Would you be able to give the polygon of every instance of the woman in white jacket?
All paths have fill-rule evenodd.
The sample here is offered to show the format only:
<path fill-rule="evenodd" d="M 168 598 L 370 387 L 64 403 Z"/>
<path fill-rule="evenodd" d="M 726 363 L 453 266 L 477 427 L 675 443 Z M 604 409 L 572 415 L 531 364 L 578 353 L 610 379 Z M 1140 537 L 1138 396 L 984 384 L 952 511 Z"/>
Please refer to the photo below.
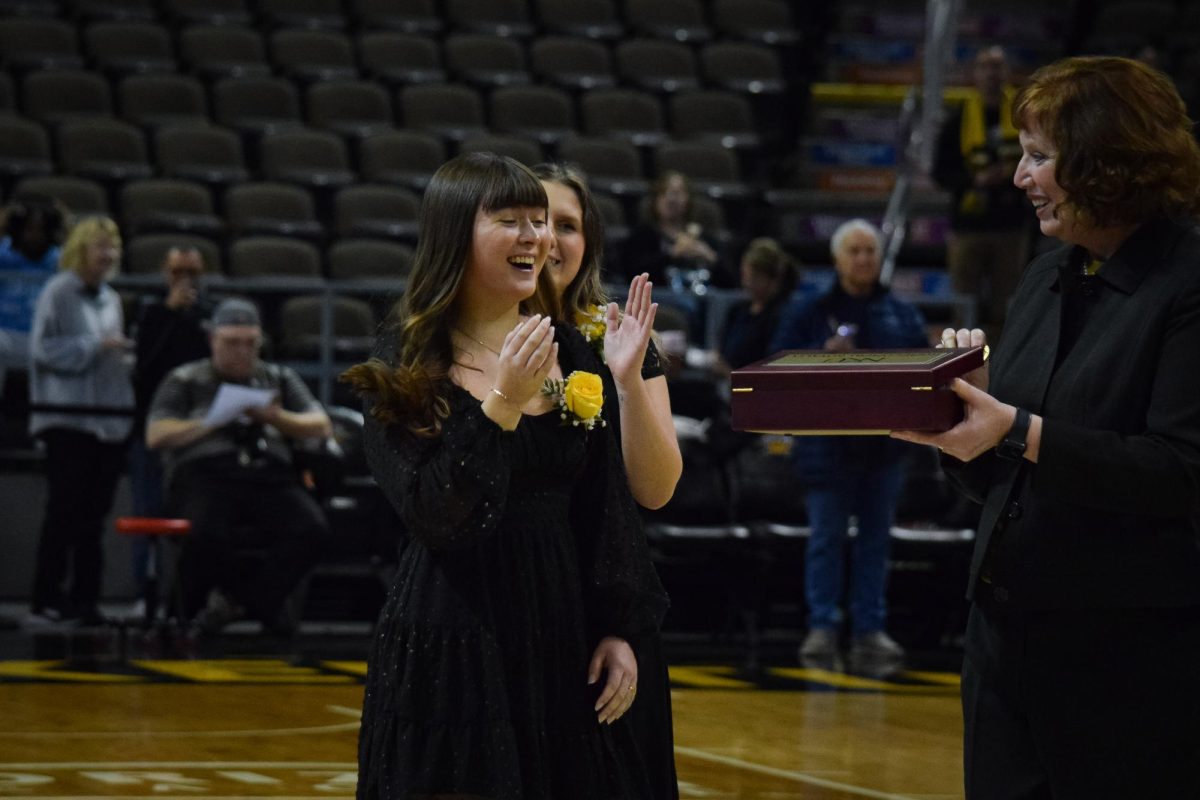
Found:
<path fill-rule="evenodd" d="M 105 281 L 120 259 L 121 238 L 115 222 L 102 216 L 82 219 L 71 231 L 62 251 L 59 273 L 48 282 L 37 301 L 31 336 L 30 391 L 32 405 L 31 430 L 46 446 L 47 504 L 37 554 L 29 622 L 53 622 L 75 618 L 92 625 L 102 621 L 97 607 L 103 565 L 101 541 L 105 519 L 110 512 L 132 422 L 134 396 L 131 381 L 131 342 L 123 335 L 124 323 L 120 297 Z M 69 592 L 64 585 L 68 571 L 72 577 Z"/>

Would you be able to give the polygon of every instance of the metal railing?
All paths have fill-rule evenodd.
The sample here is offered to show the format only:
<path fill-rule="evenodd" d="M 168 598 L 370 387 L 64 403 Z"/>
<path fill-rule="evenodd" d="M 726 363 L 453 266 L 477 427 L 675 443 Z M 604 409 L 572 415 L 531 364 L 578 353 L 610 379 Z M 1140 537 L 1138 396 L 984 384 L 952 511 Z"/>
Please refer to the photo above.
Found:
<path fill-rule="evenodd" d="M 404 280 L 355 280 L 337 281 L 306 277 L 280 277 L 231 278 L 219 274 L 205 275 L 205 292 L 216 299 L 232 295 L 265 298 L 275 298 L 298 295 L 318 296 L 322 299 L 316 359 L 301 360 L 271 359 L 294 368 L 304 377 L 313 382 L 317 399 L 327 405 L 331 403 L 338 374 L 349 365 L 337 361 L 335 349 L 334 306 L 337 296 L 397 299 L 404 290 Z M 723 325 L 730 308 L 745 296 L 741 290 L 708 287 L 702 296 L 686 290 L 675 291 L 662 287 L 655 287 L 655 299 L 661 303 L 697 306 L 704 312 L 703 340 L 692 345 L 712 349 L 719 349 Z M 904 294 L 905 299 L 926 310 L 954 308 L 968 320 L 973 320 L 974 307 L 968 298 L 956 294 Z M 122 293 L 149 293 L 166 291 L 160 274 L 119 274 L 109 282 Z M 0 271 L 0 284 L 10 281 L 45 282 L 46 275 L 26 272 Z M 18 369 L 27 366 L 27 354 L 0 365 Z M 627 286 L 609 286 L 608 290 L 614 299 L 623 300 Z M 823 275 L 825 270 L 810 270 L 810 277 Z"/>
<path fill-rule="evenodd" d="M 934 154 L 944 114 L 944 87 L 947 68 L 953 58 L 961 0 L 927 0 L 922 87 L 910 88 L 901 106 L 900 127 L 903 144 L 899 151 L 896 182 L 887 205 L 882 225 L 884 255 L 880 279 L 885 285 L 890 284 L 906 232 L 912 186 L 915 174 L 928 174 L 933 167 Z"/>

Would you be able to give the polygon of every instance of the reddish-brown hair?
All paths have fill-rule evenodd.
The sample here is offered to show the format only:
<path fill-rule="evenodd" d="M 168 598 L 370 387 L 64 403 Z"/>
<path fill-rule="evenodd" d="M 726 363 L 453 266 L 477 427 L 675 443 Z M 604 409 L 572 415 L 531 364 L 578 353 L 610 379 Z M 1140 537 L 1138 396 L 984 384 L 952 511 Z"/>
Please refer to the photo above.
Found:
<path fill-rule="evenodd" d="M 1061 60 L 1036 71 L 1014 100 L 1013 119 L 1021 130 L 1038 129 L 1055 147 L 1055 179 L 1067 195 L 1066 203 L 1083 224 L 1101 228 L 1141 223 L 1155 217 L 1186 218 L 1200 212 L 1200 153 L 1184 103 L 1168 76 L 1136 60 L 1114 57 L 1075 57 Z"/>

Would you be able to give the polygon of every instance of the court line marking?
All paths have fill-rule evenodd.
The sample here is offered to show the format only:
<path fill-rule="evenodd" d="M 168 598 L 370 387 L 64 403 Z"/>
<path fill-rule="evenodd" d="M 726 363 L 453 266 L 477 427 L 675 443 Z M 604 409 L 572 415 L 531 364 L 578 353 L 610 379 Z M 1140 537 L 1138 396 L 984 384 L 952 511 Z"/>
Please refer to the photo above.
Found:
<path fill-rule="evenodd" d="M 354 708 L 331 704 L 326 706 L 326 710 L 334 713 L 352 717 L 357 720 L 361 720 L 361 709 L 356 709 Z"/>
<path fill-rule="evenodd" d="M 178 769 L 310 769 L 357 770 L 358 766 L 355 762 L 259 761 L 101 761 L 97 762 L 0 762 L 0 769 L 9 770 L 71 770 L 86 769 L 107 770 L 136 769 L 145 770 L 157 768 Z"/>
<path fill-rule="evenodd" d="M 152 730 L 123 731 L 117 730 L 83 731 L 36 731 L 14 732 L 0 731 L 0 738 L 36 739 L 45 738 L 68 739 L 85 739 L 99 737 L 119 737 L 132 736 L 143 737 L 149 734 L 156 736 L 169 736 L 183 738 L 206 738 L 240 736 L 251 736 L 258 737 L 317 734 L 357 730 L 361 724 L 357 721 L 320 726 L 274 729 L 256 729 L 213 731 L 170 731 Z"/>
<path fill-rule="evenodd" d="M 674 749 L 676 753 L 699 760 L 722 764 L 744 770 L 829 789 L 837 790 L 849 794 L 880 800 L 918 800 L 911 796 L 884 792 L 821 778 L 802 772 L 786 770 L 713 753 L 698 749 L 676 745 Z"/>
<path fill-rule="evenodd" d="M 943 681 L 937 685 L 906 684 L 869 678 L 857 675 L 816 668 L 774 667 L 767 669 L 770 673 L 794 680 L 800 680 L 845 689 L 874 691 L 893 694 L 918 694 L 951 695 L 958 689 L 958 683 L 948 684 Z"/>
<path fill-rule="evenodd" d="M 284 729 L 218 731 L 153 731 L 155 735 L 164 735 L 185 738 L 200 738 L 238 736 L 279 736 L 295 734 L 303 735 L 354 730 L 361 725 L 361 711 L 344 706 L 330 704 L 325 707 L 327 711 L 344 716 L 353 717 L 355 721 L 322 726 L 301 727 Z M 101 736 L 144 736 L 145 730 L 133 731 L 0 731 L 0 738 L 66 738 L 83 739 Z"/>
<path fill-rule="evenodd" d="M 286 762 L 242 761 L 142 761 L 136 762 L 104 761 L 100 762 L 0 762 L 0 771 L 30 770 L 35 771 L 81 770 L 99 769 L 104 770 L 194 769 L 211 770 L 234 769 L 299 769 L 348 771 L 358 769 L 357 762 Z M 712 762 L 744 770 L 878 800 L 918 800 L 911 796 L 878 791 L 818 777 L 805 773 L 781 769 L 683 746 L 676 746 L 674 752 L 694 759 Z M 254 800 L 308 800 L 314 795 L 298 796 L 274 796 L 256 795 Z M 4 795 L 12 800 L 25 797 L 40 800 L 77 800 L 77 797 L 56 798 L 40 795 Z M 187 795 L 197 800 L 243 800 L 243 798 L 226 795 L 207 797 Z M 104 795 L 105 800 L 135 800 L 134 795 L 127 798 Z M 145 794 L 135 798 L 144 800 Z"/>

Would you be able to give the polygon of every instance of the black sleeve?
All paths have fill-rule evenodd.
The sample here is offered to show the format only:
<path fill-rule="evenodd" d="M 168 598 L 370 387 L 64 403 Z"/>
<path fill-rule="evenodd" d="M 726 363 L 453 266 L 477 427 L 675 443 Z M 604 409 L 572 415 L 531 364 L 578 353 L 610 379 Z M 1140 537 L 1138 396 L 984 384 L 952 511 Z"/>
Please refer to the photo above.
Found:
<path fill-rule="evenodd" d="M 992 483 L 996 456 L 992 450 L 966 463 L 943 453 L 940 460 L 943 471 L 954 488 L 974 503 L 983 505 Z"/>
<path fill-rule="evenodd" d="M 578 540 L 590 637 L 594 642 L 605 636 L 617 636 L 630 641 L 659 628 L 669 603 L 651 560 L 640 517 L 630 491 L 617 444 L 610 428 L 598 428 L 586 434 L 594 439 L 589 448 L 589 464 L 573 495 L 572 522 Z"/>
<path fill-rule="evenodd" d="M 1200 520 L 1200 372 L 1196 368 L 1196 355 L 1200 350 L 1200 288 L 1191 285 L 1177 296 L 1159 351 L 1132 356 L 1155 360 L 1154 378 L 1144 431 L 1133 435 L 1089 428 L 1064 420 L 1043 418 L 1038 467 L 1034 474 L 1034 487 L 1041 493 L 1087 507 L 1121 513 L 1137 513 L 1154 517 L 1191 515 Z"/>
<path fill-rule="evenodd" d="M 160 305 L 143 301 L 139 307 L 137 316 L 130 332 L 135 341 L 135 361 L 134 384 L 140 396 L 145 396 L 146 404 L 158 381 L 156 380 L 164 371 L 156 363 L 164 348 L 166 331 L 165 308 Z"/>
<path fill-rule="evenodd" d="M 364 432 L 365 453 L 374 478 L 389 501 L 395 507 L 411 535 L 432 549 L 461 549 L 469 547 L 489 536 L 495 529 L 505 509 L 510 473 L 510 434 L 503 430 L 484 414 L 477 404 L 457 403 L 438 437 L 428 439 L 414 436 L 397 426 L 384 426 L 368 414 Z"/>
<path fill-rule="evenodd" d="M 609 421 L 607 426 L 589 431 L 588 461 L 584 474 L 573 491 L 571 517 L 573 530 L 577 538 L 590 637 L 595 641 L 612 634 L 629 640 L 658 629 L 669 603 L 651 560 L 639 512 L 630 491 L 619 445 L 619 410 L 615 401 L 615 388 L 610 374 L 577 332 L 560 328 L 560 342 L 570 363 L 578 369 L 597 372 L 605 382 L 605 391 L 611 403 L 606 402 L 604 415 Z"/>
<path fill-rule="evenodd" d="M 641 376 L 643 380 L 647 380 L 665 375 L 665 371 L 662 364 L 661 355 L 655 345 L 653 339 L 648 343 L 641 370 Z"/>

